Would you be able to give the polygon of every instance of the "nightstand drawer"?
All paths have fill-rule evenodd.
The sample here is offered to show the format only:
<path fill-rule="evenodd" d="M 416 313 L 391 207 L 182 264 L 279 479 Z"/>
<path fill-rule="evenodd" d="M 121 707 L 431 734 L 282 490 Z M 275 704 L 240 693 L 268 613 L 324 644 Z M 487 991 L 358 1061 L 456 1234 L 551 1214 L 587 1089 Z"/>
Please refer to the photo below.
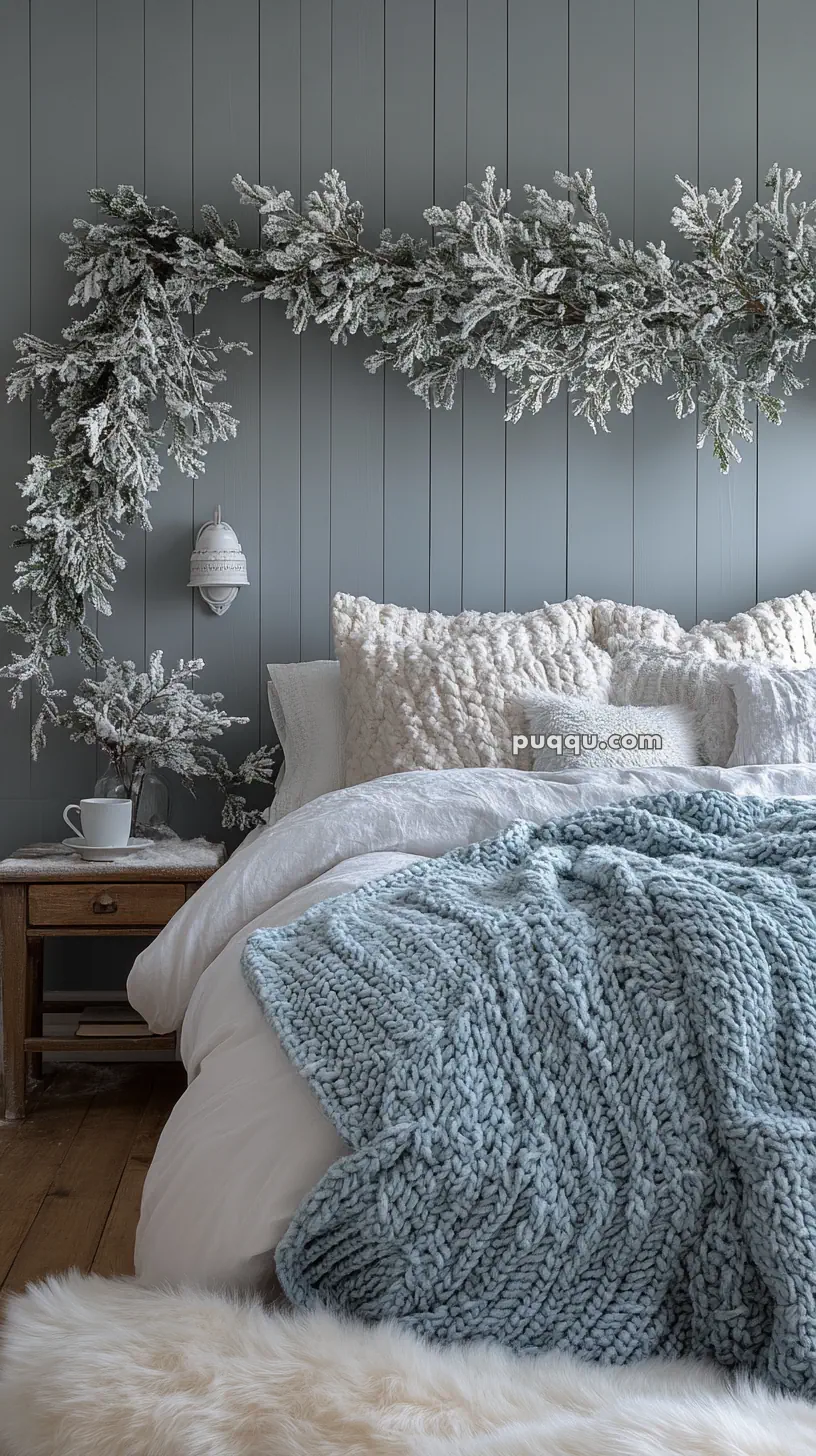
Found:
<path fill-rule="evenodd" d="M 28 896 L 28 921 L 32 927 L 64 926 L 68 927 L 87 926 L 98 930 L 113 926 L 138 926 L 157 927 L 165 925 L 185 901 L 185 885 L 176 883 L 98 881 L 91 883 L 31 884 Z"/>

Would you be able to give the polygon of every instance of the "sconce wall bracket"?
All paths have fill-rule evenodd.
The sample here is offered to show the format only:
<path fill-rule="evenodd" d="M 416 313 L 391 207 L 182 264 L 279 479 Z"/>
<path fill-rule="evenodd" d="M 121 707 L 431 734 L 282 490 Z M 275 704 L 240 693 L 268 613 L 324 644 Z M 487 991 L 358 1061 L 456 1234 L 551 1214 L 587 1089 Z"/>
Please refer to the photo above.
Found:
<path fill-rule="evenodd" d="M 221 519 L 221 506 L 216 509 L 212 520 L 207 522 L 199 529 L 191 558 L 189 587 L 198 589 L 204 601 L 217 616 L 223 615 L 235 599 L 241 586 L 249 584 L 245 558 L 236 534 L 232 527 Z"/>

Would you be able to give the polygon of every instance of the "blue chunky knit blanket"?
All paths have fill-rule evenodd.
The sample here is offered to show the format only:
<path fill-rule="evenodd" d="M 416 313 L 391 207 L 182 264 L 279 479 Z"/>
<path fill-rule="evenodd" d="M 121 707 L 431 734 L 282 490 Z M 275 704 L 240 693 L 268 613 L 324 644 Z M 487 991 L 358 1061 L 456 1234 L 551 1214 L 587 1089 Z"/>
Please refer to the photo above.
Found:
<path fill-rule="evenodd" d="M 496 838 L 425 861 L 317 906 L 288 927 L 256 932 L 245 947 L 244 974 L 286 1050 L 353 1151 L 332 1167 L 301 1205 L 278 1251 L 278 1271 L 287 1294 L 301 1305 L 320 1299 L 367 1318 L 393 1317 L 442 1340 L 493 1337 L 518 1349 L 556 1348 L 606 1362 L 697 1352 L 816 1399 L 816 802 L 738 798 L 712 791 L 666 795 L 587 812 L 539 827 L 519 822 Z"/>

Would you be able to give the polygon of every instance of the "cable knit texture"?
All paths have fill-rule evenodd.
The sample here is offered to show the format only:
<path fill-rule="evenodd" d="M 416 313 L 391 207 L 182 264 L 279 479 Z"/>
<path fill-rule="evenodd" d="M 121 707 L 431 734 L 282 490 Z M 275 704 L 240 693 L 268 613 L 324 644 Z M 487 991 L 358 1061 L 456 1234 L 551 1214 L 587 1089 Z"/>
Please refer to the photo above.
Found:
<path fill-rule="evenodd" d="M 763 602 L 723 623 L 704 622 L 679 636 L 672 644 L 687 650 L 698 651 L 709 657 L 771 661 L 790 667 L 816 666 L 816 597 L 808 590 L 783 598 Z"/>
<path fill-rule="evenodd" d="M 337 595 L 333 605 L 333 624 L 344 694 L 346 784 L 354 784 L 404 770 L 468 767 L 529 767 L 529 758 L 513 758 L 512 735 L 524 731 L 523 714 L 512 706 L 516 696 L 537 689 L 606 699 L 611 665 L 610 655 L 592 641 L 594 603 L 586 597 L 523 614 L 467 612 L 455 617 L 375 604 L 366 599 Z"/>
<path fill-rule="evenodd" d="M 697 746 L 698 730 L 694 712 L 678 703 L 661 706 L 617 706 L 554 694 L 538 694 L 521 702 L 533 740 L 531 746 L 534 770 L 547 772 L 585 768 L 610 768 L 689 765 L 697 767 L 701 762 Z M 627 745 L 620 742 L 628 735 L 659 739 L 659 745 Z M 564 746 L 563 739 L 579 739 L 578 745 Z M 558 746 L 547 741 L 554 735 L 563 741 Z"/>
<path fill-rule="evenodd" d="M 500 836 L 409 867 L 316 907 L 289 926 L 255 932 L 244 951 L 244 975 L 281 1041 L 351 1150 L 303 1201 L 276 1255 L 285 1292 L 299 1305 L 321 1299 L 372 1320 L 392 1316 L 445 1341 L 490 1336 L 519 1349 L 556 1348 L 608 1363 L 692 1352 L 754 1370 L 779 1386 L 816 1398 L 816 807 L 812 801 L 742 799 L 711 791 L 665 794 L 536 826 L 519 822 Z"/>
<path fill-rule="evenodd" d="M 530 767 L 530 759 L 512 755 L 512 736 L 524 728 L 514 704 L 523 694 L 538 690 L 605 700 L 609 692 L 613 654 L 638 645 L 711 659 L 750 659 L 794 667 L 816 666 L 816 597 L 808 591 L 765 602 L 722 623 L 705 622 L 686 632 L 670 614 L 654 609 L 579 596 L 523 614 L 466 612 L 453 617 L 373 602 L 367 598 L 338 594 L 333 601 L 333 625 L 344 699 L 346 781 L 347 785 L 410 769 L 501 766 Z M 701 729 L 714 745 L 712 757 L 704 750 L 706 761 L 726 763 L 734 742 L 723 752 L 723 727 L 711 723 Z M 676 700 L 693 706 L 684 695 Z"/>
<path fill-rule="evenodd" d="M 687 651 L 648 646 L 631 647 L 625 638 L 618 638 L 622 649 L 613 655 L 609 693 L 610 701 L 617 705 L 662 706 L 679 704 L 692 711 L 695 717 L 702 762 L 726 767 L 733 751 L 737 727 L 737 716 L 734 696 L 727 679 L 729 664 L 712 660 L 693 650 Z"/>
<path fill-rule="evenodd" d="M 613 652 L 625 644 L 630 647 L 635 641 L 668 647 L 676 651 L 695 652 L 712 659 L 772 661 L 791 667 L 816 666 L 816 596 L 807 590 L 784 598 L 770 599 L 723 622 L 705 621 L 688 630 L 682 629 L 674 617 L 662 612 L 652 611 L 646 621 L 641 619 L 642 608 L 604 602 L 596 603 L 594 640 Z"/>
<path fill-rule="evenodd" d="M 756 663 L 730 664 L 726 670 L 726 680 L 736 704 L 737 730 L 729 766 L 762 763 L 811 763 L 816 761 L 816 669 L 792 669 Z"/>

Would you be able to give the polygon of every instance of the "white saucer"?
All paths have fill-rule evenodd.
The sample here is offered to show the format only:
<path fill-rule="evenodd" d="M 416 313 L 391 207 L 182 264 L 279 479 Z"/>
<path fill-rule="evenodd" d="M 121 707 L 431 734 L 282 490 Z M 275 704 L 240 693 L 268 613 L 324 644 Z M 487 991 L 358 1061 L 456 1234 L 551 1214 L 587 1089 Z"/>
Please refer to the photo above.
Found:
<path fill-rule="evenodd" d="M 96 846 L 88 844 L 82 836 L 74 836 L 62 840 L 63 844 L 75 850 L 87 861 L 109 861 L 122 859 L 141 852 L 148 847 L 150 841 L 138 838 L 131 838 L 126 846 Z"/>

